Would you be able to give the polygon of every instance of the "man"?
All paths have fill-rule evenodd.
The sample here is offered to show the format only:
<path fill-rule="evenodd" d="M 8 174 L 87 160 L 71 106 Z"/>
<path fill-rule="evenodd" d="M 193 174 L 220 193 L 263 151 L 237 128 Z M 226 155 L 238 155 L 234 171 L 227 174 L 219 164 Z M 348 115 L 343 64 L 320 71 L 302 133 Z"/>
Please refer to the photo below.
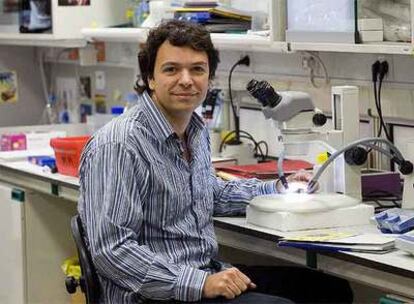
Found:
<path fill-rule="evenodd" d="M 204 101 L 210 81 L 214 76 L 219 61 L 218 52 L 214 49 L 208 32 L 201 26 L 179 21 L 169 21 L 152 30 L 149 34 L 146 46 L 138 53 L 142 82 L 137 83 L 137 91 L 141 94 L 139 104 L 101 129 L 86 146 L 81 160 L 79 213 L 86 229 L 89 246 L 101 283 L 101 302 L 116 303 L 132 303 L 146 300 L 186 302 L 221 303 L 288 303 L 285 299 L 251 291 L 256 290 L 301 300 L 302 294 L 319 292 L 311 285 L 302 293 L 301 276 L 327 281 L 324 276 L 295 268 L 284 269 L 280 275 L 274 273 L 276 288 L 269 289 L 267 269 L 244 269 L 253 276 L 259 275 L 253 279 L 238 269 L 217 260 L 217 244 L 214 233 L 212 215 L 239 215 L 244 213 L 246 205 L 254 196 L 277 192 L 275 182 L 262 182 L 253 179 L 225 182 L 216 177 L 211 165 L 208 131 L 194 110 Z M 339 287 L 349 288 L 345 281 L 331 285 L 340 293 Z M 324 298 L 303 298 L 310 301 Z M 333 298 L 342 301 L 349 298 Z"/>

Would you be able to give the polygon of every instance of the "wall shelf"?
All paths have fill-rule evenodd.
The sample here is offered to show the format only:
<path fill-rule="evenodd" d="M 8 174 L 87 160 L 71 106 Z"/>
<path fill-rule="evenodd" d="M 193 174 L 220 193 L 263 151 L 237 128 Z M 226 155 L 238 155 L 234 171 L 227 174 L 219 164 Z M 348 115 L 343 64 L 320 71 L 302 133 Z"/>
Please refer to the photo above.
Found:
<path fill-rule="evenodd" d="M 227 50 L 236 50 L 266 52 L 284 52 L 284 53 L 288 52 L 288 46 L 286 42 L 282 41 L 274 42 L 273 43 L 269 37 L 241 34 L 228 34 L 215 33 L 211 34 L 212 40 L 216 47 L 220 49 Z"/>
<path fill-rule="evenodd" d="M 83 39 L 60 39 L 56 38 L 53 34 L 31 34 L 9 33 L 0 33 L 0 45 L 6 45 L 29 46 L 52 47 L 83 47 L 86 45 L 86 41 Z"/>
<path fill-rule="evenodd" d="M 331 52 L 354 53 L 388 54 L 413 55 L 414 46 L 410 43 L 382 42 L 369 43 L 361 44 L 347 44 L 335 43 L 291 42 L 289 45 L 289 50 L 293 52 L 300 51 L 310 51 Z"/>
<path fill-rule="evenodd" d="M 85 28 L 81 30 L 81 34 L 88 40 L 94 40 L 110 42 L 117 42 L 140 43 L 145 43 L 148 32 L 148 29 L 140 28 Z"/>
<path fill-rule="evenodd" d="M 217 48 L 224 50 L 264 51 L 265 52 L 287 52 L 288 50 L 286 42 L 271 42 L 269 37 L 241 34 L 233 34 L 213 33 L 211 36 L 213 42 Z M 81 31 L 85 39 L 112 42 L 145 43 L 149 29 L 139 28 L 104 28 L 100 29 L 86 28 Z"/>
<path fill-rule="evenodd" d="M 253 35 L 213 33 L 211 36 L 214 44 L 220 49 L 225 50 L 236 50 L 266 52 L 277 52 L 281 53 L 303 51 L 337 52 L 350 53 L 393 54 L 413 55 L 414 46 L 410 43 L 376 42 L 377 43 L 355 44 L 327 43 L 318 43 L 308 42 L 310 43 L 294 42 L 289 43 L 282 41 L 278 41 L 272 42 L 269 37 L 257 36 Z M 92 29 L 82 29 L 82 34 L 86 39 L 113 42 L 118 42 L 141 43 L 145 42 L 149 30 L 140 28 L 114 28 Z"/>
<path fill-rule="evenodd" d="M 4 20 L 4 24 L 0 24 L 0 45 L 40 46 L 43 47 L 83 47 L 87 44 L 80 32 L 82 28 L 94 26 L 99 27 L 108 27 L 114 25 L 125 23 L 125 15 L 126 1 L 112 0 L 108 0 L 90 1 L 90 5 L 77 5 L 71 6 L 61 5 L 59 0 L 50 0 L 51 8 L 51 32 L 38 34 L 30 33 L 19 33 L 19 12 L 13 13 Z"/>
<path fill-rule="evenodd" d="M 117 62 L 106 61 L 102 62 L 98 62 L 94 65 L 93 66 L 98 67 L 102 67 L 113 68 L 111 67 L 119 68 L 135 70 L 136 68 L 136 63 L 121 62 Z M 56 60 L 52 58 L 46 58 L 44 63 L 72 65 L 79 66 L 80 66 L 79 60 L 68 60 L 62 59 Z"/>

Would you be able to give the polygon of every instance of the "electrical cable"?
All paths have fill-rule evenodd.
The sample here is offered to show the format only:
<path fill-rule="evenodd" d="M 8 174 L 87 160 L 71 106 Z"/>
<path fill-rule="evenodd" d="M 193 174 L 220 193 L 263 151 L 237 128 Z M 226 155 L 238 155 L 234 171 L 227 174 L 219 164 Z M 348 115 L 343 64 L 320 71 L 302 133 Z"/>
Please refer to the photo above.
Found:
<path fill-rule="evenodd" d="M 269 148 L 267 142 L 264 141 L 264 140 L 260 140 L 262 141 L 257 142 L 258 145 L 263 144 L 266 149 L 265 151 L 266 151 L 265 155 L 264 156 L 265 159 L 267 159 L 269 154 L 268 155 L 269 151 Z"/>
<path fill-rule="evenodd" d="M 233 100 L 231 83 L 232 75 L 234 70 L 237 66 L 242 64 L 247 66 L 250 65 L 250 59 L 248 56 L 244 56 L 244 57 L 237 61 L 231 68 L 229 74 L 228 79 L 229 97 L 233 114 L 233 117 L 235 126 L 236 136 L 233 142 L 231 143 L 237 144 L 237 145 L 241 143 L 240 140 L 240 118 L 238 112 L 235 105 L 234 104 Z"/>
<path fill-rule="evenodd" d="M 381 98 L 382 86 L 383 80 L 380 76 L 380 79 L 378 89 L 378 104 L 379 116 L 381 125 L 384 130 L 385 135 L 387 139 L 391 141 L 391 137 L 388 132 L 388 130 L 386 127 L 385 120 L 384 122 L 382 111 Z"/>
<path fill-rule="evenodd" d="M 253 142 L 255 146 L 254 148 L 257 153 L 258 154 L 262 157 L 262 161 L 266 161 L 267 159 L 268 147 L 267 143 L 263 141 L 257 142 L 251 134 L 245 131 L 241 130 L 240 131 L 240 138 L 244 138 L 248 139 Z M 223 148 L 224 145 L 231 136 L 235 135 L 236 131 L 234 130 L 226 134 L 226 135 L 222 140 L 219 147 L 219 152 L 221 152 Z M 259 142 L 261 142 L 265 143 L 266 149 L 266 154 L 264 154 L 260 146 Z"/>
<path fill-rule="evenodd" d="M 238 62 L 236 62 L 232 67 L 230 70 L 228 79 L 229 95 L 231 105 L 232 109 L 234 122 L 235 126 L 235 133 L 236 135 L 234 143 L 236 144 L 240 144 L 240 122 L 239 117 L 237 113 L 237 110 L 234 104 L 232 94 L 231 82 L 232 74 L 234 70 L 238 64 Z"/>
<path fill-rule="evenodd" d="M 322 67 L 324 73 L 325 81 L 325 85 L 328 85 L 330 81 L 329 82 L 329 77 L 326 66 L 320 57 L 316 52 L 308 51 L 303 51 L 306 53 L 317 59 L 317 60 L 320 64 Z M 310 79 L 313 86 L 313 87 L 317 88 L 321 88 L 321 86 L 317 85 L 315 81 L 314 66 L 311 66 L 310 69 Z"/>
<path fill-rule="evenodd" d="M 388 72 L 388 64 L 386 61 L 380 62 L 377 60 L 372 66 L 372 79 L 373 83 L 374 93 L 375 104 L 378 115 L 380 122 L 380 128 L 378 132 L 377 137 L 381 136 L 383 129 L 387 139 L 391 141 L 391 138 L 388 132 L 385 122 L 383 118 L 381 100 L 382 86 L 384 78 Z M 379 77 L 379 82 L 377 81 Z M 378 82 L 378 87 L 376 86 Z"/>
<path fill-rule="evenodd" d="M 384 130 L 385 135 L 388 140 L 391 141 L 391 138 L 388 132 L 385 122 L 383 118 L 381 102 L 381 98 L 382 86 L 383 80 L 388 71 L 388 64 L 386 61 L 381 63 L 377 60 L 372 66 L 372 80 L 373 84 L 374 96 L 375 105 L 380 123 L 379 129 L 377 133 L 377 137 L 381 137 L 382 133 L 382 130 Z M 371 152 L 373 147 L 372 146 L 367 150 L 367 154 Z M 379 84 L 378 81 L 378 76 L 379 78 Z M 376 86 L 378 82 L 378 87 Z"/>
<path fill-rule="evenodd" d="M 371 67 L 372 77 L 373 88 L 374 96 L 374 103 L 378 114 L 379 110 L 378 103 L 378 98 L 377 83 L 380 65 L 380 63 L 378 60 L 374 62 Z M 381 137 L 382 131 L 382 125 L 380 122 L 380 128 L 377 133 L 377 137 Z M 368 148 L 367 153 L 370 153 L 372 150 L 372 148 Z M 375 118 L 374 115 L 371 115 L 372 118 Z"/>
<path fill-rule="evenodd" d="M 390 158 L 392 158 L 395 156 L 392 153 L 387 150 L 384 149 L 374 144 L 362 144 L 365 146 L 369 147 L 371 151 L 373 149 L 382 153 Z"/>
<path fill-rule="evenodd" d="M 231 140 L 228 144 L 233 144 L 237 145 L 241 144 L 240 138 L 245 138 L 250 140 L 254 143 L 255 147 L 254 146 L 255 154 L 262 156 L 262 161 L 266 161 L 268 154 L 268 146 L 266 142 L 262 141 L 256 142 L 252 135 L 247 132 L 240 129 L 240 119 L 238 111 L 235 104 L 234 104 L 232 92 L 232 75 L 235 69 L 239 65 L 243 65 L 250 66 L 250 59 L 248 56 L 244 56 L 233 65 L 230 69 L 228 79 L 229 97 L 233 115 L 233 118 L 235 126 L 235 130 L 232 131 L 225 136 L 220 145 L 219 151 L 221 152 L 223 147 L 224 143 L 226 143 L 230 136 L 235 135 L 235 138 Z M 266 155 L 259 145 L 263 143 L 266 148 Z"/>
<path fill-rule="evenodd" d="M 378 118 L 380 114 L 379 114 L 381 110 L 380 110 L 378 102 L 378 93 L 377 86 L 376 82 L 373 83 L 374 87 L 374 97 L 375 105 L 377 110 L 378 116 Z M 383 125 L 380 119 L 380 127 L 377 133 L 377 137 L 381 137 Z"/>

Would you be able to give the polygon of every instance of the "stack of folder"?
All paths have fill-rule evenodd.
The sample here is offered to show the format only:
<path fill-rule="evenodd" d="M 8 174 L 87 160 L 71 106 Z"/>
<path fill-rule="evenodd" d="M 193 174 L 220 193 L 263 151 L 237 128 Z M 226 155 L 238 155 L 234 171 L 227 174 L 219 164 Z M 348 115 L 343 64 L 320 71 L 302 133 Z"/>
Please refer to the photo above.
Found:
<path fill-rule="evenodd" d="M 279 247 L 291 247 L 304 249 L 308 250 L 329 251 L 333 252 L 344 251 L 374 253 L 386 253 L 395 249 L 395 237 L 387 235 L 368 233 L 356 234 L 352 233 L 330 232 L 326 232 L 324 233 L 310 233 L 288 237 L 286 237 L 277 242 Z"/>
<path fill-rule="evenodd" d="M 251 23 L 252 17 L 249 13 L 231 8 L 217 5 L 216 1 L 189 1 L 191 2 L 186 2 L 184 7 L 175 9 L 174 18 L 176 19 L 194 22 L 202 24 L 211 32 L 218 33 L 241 32 L 245 32 L 251 28 Z"/>

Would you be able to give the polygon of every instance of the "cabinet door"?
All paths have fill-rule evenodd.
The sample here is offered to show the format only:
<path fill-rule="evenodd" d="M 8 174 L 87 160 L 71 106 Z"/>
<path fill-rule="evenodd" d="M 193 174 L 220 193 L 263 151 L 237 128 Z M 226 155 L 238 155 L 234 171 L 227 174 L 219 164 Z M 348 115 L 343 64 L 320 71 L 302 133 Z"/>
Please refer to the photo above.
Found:
<path fill-rule="evenodd" d="M 25 303 L 25 282 L 24 259 L 24 228 L 23 230 L 24 212 L 23 203 L 17 199 L 12 199 L 12 193 L 19 193 L 20 190 L 14 189 L 10 186 L 0 183 L 0 242 L 1 246 L 0 255 L 0 303 L 12 303 L 21 304 Z"/>
<path fill-rule="evenodd" d="M 57 303 L 61 304 L 70 303 L 71 299 L 64 286 L 65 274 L 62 272 L 61 265 L 65 259 L 76 255 L 76 248 L 71 234 L 70 223 L 72 217 L 76 212 L 76 203 L 57 197 L 32 191 L 29 191 L 26 196 L 25 209 L 26 253 L 27 304 L 50 303 Z"/>

